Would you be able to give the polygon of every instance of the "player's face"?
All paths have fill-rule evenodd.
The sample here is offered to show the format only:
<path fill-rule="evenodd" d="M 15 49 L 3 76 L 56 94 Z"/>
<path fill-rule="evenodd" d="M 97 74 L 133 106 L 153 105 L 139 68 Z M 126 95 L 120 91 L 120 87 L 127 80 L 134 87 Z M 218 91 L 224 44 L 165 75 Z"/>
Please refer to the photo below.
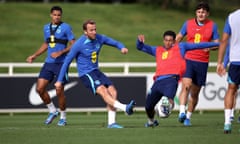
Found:
<path fill-rule="evenodd" d="M 51 20 L 52 18 L 52 23 L 55 24 L 59 24 L 61 22 L 61 18 L 62 14 L 61 11 L 56 10 L 52 11 L 52 13 L 50 14 Z"/>
<path fill-rule="evenodd" d="M 94 24 L 87 24 L 87 29 L 84 31 L 86 36 L 90 39 L 95 39 L 96 37 L 96 25 Z"/>
<path fill-rule="evenodd" d="M 172 36 L 170 36 L 166 35 L 164 38 L 163 42 L 166 49 L 168 49 L 172 47 L 172 46 L 175 42 L 175 41 Z"/>
<path fill-rule="evenodd" d="M 207 10 L 202 9 L 198 9 L 197 11 L 196 9 L 196 18 L 198 22 L 204 22 L 207 18 L 209 16 L 209 12 L 205 11 Z"/>

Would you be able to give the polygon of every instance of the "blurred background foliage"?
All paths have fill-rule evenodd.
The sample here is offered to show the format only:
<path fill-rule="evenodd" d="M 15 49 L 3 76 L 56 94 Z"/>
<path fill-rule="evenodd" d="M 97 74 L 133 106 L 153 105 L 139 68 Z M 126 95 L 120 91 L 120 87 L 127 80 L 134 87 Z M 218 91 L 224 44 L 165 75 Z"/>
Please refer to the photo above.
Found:
<path fill-rule="evenodd" d="M 24 62 L 27 56 L 36 51 L 43 41 L 43 36 L 42 31 L 43 25 L 50 21 L 49 12 L 52 5 L 61 5 L 64 11 L 63 20 L 71 24 L 76 37 L 77 39 L 82 33 L 81 25 L 83 21 L 89 18 L 91 18 L 97 21 L 98 28 L 98 32 L 107 35 L 124 43 L 130 51 L 128 55 L 124 56 L 114 48 L 103 48 L 100 58 L 101 62 L 140 62 L 144 61 L 149 62 L 155 61 L 153 57 L 145 54 L 136 50 L 135 44 L 136 38 L 138 34 L 145 34 L 147 40 L 146 42 L 151 45 L 158 45 L 162 44 L 162 33 L 166 30 L 170 29 L 178 32 L 185 20 L 194 17 L 194 7 L 200 0 L 31 0 L 0 0 L 0 62 Z M 211 9 L 210 18 L 216 22 L 219 28 L 219 33 L 221 34 L 226 17 L 229 13 L 238 8 L 240 4 L 239 0 L 208 0 Z M 212 51 L 210 59 L 212 61 L 216 61 L 216 57 L 217 51 Z M 35 60 L 37 62 L 41 62 L 46 58 L 42 56 Z"/>

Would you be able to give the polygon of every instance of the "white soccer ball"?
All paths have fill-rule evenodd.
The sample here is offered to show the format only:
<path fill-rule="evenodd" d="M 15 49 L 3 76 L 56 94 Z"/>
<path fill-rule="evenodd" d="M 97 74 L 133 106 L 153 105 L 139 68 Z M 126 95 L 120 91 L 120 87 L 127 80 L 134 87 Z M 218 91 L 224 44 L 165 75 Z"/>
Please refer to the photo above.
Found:
<path fill-rule="evenodd" d="M 171 112 L 171 105 L 167 97 L 165 96 L 163 96 L 156 105 L 155 107 L 155 111 L 157 115 L 161 118 L 166 118 L 170 116 Z"/>

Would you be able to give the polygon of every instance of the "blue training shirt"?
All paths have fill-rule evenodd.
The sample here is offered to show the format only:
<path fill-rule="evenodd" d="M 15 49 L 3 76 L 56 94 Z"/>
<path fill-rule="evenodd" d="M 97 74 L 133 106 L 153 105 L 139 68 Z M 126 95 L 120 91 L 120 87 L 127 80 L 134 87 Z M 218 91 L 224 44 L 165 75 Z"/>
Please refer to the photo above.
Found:
<path fill-rule="evenodd" d="M 65 23 L 62 23 L 57 29 L 55 33 L 54 32 L 54 37 L 60 39 L 71 41 L 71 40 L 75 39 L 75 37 L 72 31 L 72 29 L 69 24 Z M 45 62 L 50 63 L 62 63 L 64 60 L 66 56 L 66 54 L 64 54 L 60 56 L 55 59 L 56 58 L 51 57 L 51 53 L 63 50 L 64 49 L 68 46 L 65 45 L 60 43 L 56 43 L 55 47 L 51 48 L 49 44 L 48 45 L 47 56 L 45 60 Z M 47 40 L 50 36 L 50 24 L 52 23 L 49 23 L 45 25 L 43 30 L 44 32 L 44 41 L 47 42 Z M 52 29 L 55 30 L 57 26 L 58 25 L 52 25 Z"/>
<path fill-rule="evenodd" d="M 64 76 L 68 70 L 70 64 L 75 57 L 76 60 L 78 73 L 80 77 L 94 70 L 99 68 L 98 65 L 98 57 L 101 49 L 104 44 L 118 48 L 120 50 L 125 47 L 122 43 L 115 40 L 111 38 L 104 35 L 98 34 L 96 34 L 96 38 L 94 40 L 88 39 L 89 38 L 85 35 L 82 35 L 72 46 L 72 47 L 66 58 L 62 67 L 57 81 L 62 82 L 64 77 Z"/>

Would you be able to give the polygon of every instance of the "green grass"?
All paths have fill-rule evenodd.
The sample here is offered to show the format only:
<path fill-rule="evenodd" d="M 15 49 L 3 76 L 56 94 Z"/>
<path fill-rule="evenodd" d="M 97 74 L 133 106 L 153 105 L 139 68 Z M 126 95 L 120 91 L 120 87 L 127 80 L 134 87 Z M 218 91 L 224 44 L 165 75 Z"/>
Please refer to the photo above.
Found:
<path fill-rule="evenodd" d="M 105 112 L 101 112 L 99 113 L 93 113 L 89 114 L 83 113 L 68 113 L 68 125 L 65 127 L 60 127 L 56 126 L 57 120 L 54 121 L 51 125 L 47 126 L 43 125 L 43 121 L 46 117 L 46 113 L 18 114 L 11 115 L 3 114 L 0 115 L 0 143 L 5 144 L 17 144 L 21 143 L 26 144 L 41 144 L 45 143 L 60 144 L 94 144 L 98 143 L 103 144 L 121 144 L 125 143 L 140 144 L 155 144 L 159 143 L 164 144 L 223 144 L 230 143 L 235 144 L 239 143 L 240 125 L 234 121 L 232 134 L 227 135 L 223 133 L 223 112 L 206 112 L 202 114 L 196 113 L 193 114 L 192 122 L 193 126 L 189 127 L 185 127 L 177 121 L 177 112 L 173 112 L 169 118 L 165 119 L 160 119 L 160 126 L 153 128 L 146 128 L 143 126 L 146 121 L 145 113 L 141 112 L 137 112 L 132 116 L 127 116 L 122 113 L 118 113 L 117 121 L 126 127 L 123 129 L 107 129 L 106 126 L 107 116 Z"/>
<path fill-rule="evenodd" d="M 163 10 L 159 8 L 144 5 L 132 4 L 115 5 L 107 4 L 62 3 L 57 4 L 55 3 L 46 4 L 38 3 L 6 3 L 0 5 L 0 16 L 1 20 L 0 35 L 0 46 L 1 44 L 0 53 L 1 53 L 0 62 L 24 62 L 27 57 L 38 49 L 43 41 L 43 25 L 50 21 L 49 12 L 50 8 L 54 5 L 60 5 L 63 9 L 63 20 L 71 25 L 77 39 L 82 33 L 82 24 L 84 20 L 91 18 L 96 20 L 98 33 L 104 34 L 114 38 L 124 43 L 129 50 L 129 54 L 124 56 L 117 50 L 115 48 L 104 46 L 101 53 L 100 62 L 154 62 L 154 58 L 149 55 L 143 53 L 136 50 L 135 46 L 136 40 L 138 34 L 146 34 L 146 43 L 153 45 L 158 45 L 162 44 L 162 36 L 163 32 L 170 29 L 178 32 L 184 21 L 195 16 L 193 12 L 183 12 L 175 10 Z M 219 25 L 219 30 L 221 33 L 224 23 L 225 17 L 215 17 L 209 16 Z M 45 54 L 36 60 L 36 62 L 42 62 L 45 58 Z M 216 61 L 216 52 L 214 52 L 211 61 Z"/>

